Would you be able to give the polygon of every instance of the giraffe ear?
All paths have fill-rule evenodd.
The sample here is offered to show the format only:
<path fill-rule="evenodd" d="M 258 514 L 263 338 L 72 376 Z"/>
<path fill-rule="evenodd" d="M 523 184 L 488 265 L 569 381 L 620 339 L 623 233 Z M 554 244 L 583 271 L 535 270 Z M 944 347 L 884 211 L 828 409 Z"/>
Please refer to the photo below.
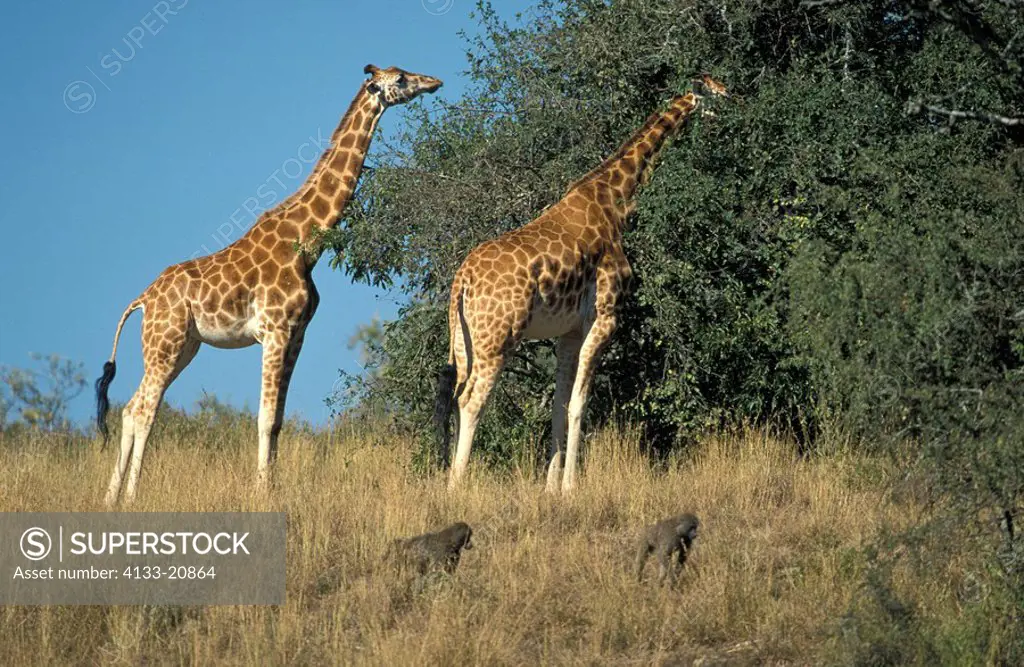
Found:
<path fill-rule="evenodd" d="M 364 74 L 372 74 L 378 72 L 379 68 L 372 64 L 367 64 L 364 68 Z"/>

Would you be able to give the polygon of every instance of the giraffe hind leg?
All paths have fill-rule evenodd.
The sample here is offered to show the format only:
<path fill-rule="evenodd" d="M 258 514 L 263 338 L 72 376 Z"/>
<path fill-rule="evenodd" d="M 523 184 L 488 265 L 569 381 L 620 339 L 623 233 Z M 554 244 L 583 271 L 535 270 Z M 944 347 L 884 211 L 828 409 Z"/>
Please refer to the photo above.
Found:
<path fill-rule="evenodd" d="M 176 344 L 166 344 L 152 353 L 143 352 L 147 362 L 143 380 L 124 412 L 121 449 L 108 491 L 106 500 L 108 507 L 115 504 L 130 456 L 131 465 L 124 498 L 126 504 L 133 502 L 137 493 L 146 444 L 159 407 L 166 389 L 197 354 L 200 344 L 199 340 L 187 339 L 182 333 Z"/>
<path fill-rule="evenodd" d="M 134 420 L 132 415 L 134 399 L 125 406 L 122 415 L 121 443 L 118 456 L 105 499 L 105 506 L 109 509 L 115 505 L 119 496 L 125 472 L 129 461 L 134 440 Z"/>
<path fill-rule="evenodd" d="M 461 397 L 468 392 L 472 393 L 475 377 L 473 373 L 474 363 L 474 348 L 468 323 L 465 317 L 465 303 L 460 297 L 457 308 L 450 317 L 452 356 L 454 367 L 446 367 L 442 372 L 439 384 L 438 397 L 435 407 L 435 421 L 440 450 L 439 459 L 444 470 L 451 470 L 452 462 L 451 443 L 448 430 L 448 422 L 453 405 L 459 406 L 459 410 L 454 410 L 455 434 L 456 443 L 460 440 L 462 418 Z M 450 382 L 454 384 L 451 395 L 447 395 L 449 389 L 446 385 Z"/>
<path fill-rule="evenodd" d="M 463 389 L 458 398 L 459 407 L 458 422 L 458 438 L 454 462 L 451 468 L 448 487 L 453 490 L 464 475 L 468 465 L 474 435 L 481 416 L 505 362 L 504 354 L 494 353 L 486 356 L 480 355 L 474 360 L 472 369 Z"/>

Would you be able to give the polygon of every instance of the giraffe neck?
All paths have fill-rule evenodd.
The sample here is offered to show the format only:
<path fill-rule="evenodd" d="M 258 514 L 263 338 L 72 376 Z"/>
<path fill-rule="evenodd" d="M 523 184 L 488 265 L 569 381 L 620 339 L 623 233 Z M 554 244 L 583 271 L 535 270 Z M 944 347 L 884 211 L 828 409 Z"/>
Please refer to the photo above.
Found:
<path fill-rule="evenodd" d="M 307 240 L 316 229 L 328 229 L 337 225 L 355 190 L 374 131 L 385 107 L 376 96 L 368 93 L 364 83 L 333 133 L 329 145 L 317 162 L 305 182 L 290 196 L 269 212 L 265 219 L 271 224 L 284 218 L 298 224 L 298 239 L 284 239 L 290 242 Z"/>
<path fill-rule="evenodd" d="M 692 93 L 674 97 L 666 111 L 653 113 L 637 131 L 612 155 L 596 168 L 570 186 L 571 190 L 587 183 L 612 188 L 614 197 L 624 209 L 629 209 L 638 188 L 648 179 L 656 157 L 665 143 L 683 124 L 697 106 L 699 98 Z"/>

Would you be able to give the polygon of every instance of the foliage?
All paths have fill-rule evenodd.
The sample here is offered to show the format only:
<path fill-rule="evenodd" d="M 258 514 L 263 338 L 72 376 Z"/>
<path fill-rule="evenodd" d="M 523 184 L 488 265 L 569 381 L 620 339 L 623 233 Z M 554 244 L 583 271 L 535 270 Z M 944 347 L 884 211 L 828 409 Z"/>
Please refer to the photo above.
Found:
<path fill-rule="evenodd" d="M 744 420 L 793 429 L 814 446 L 843 441 L 890 453 L 901 440 L 917 443 L 916 456 L 944 498 L 953 499 L 935 526 L 955 515 L 976 539 L 998 534 L 1004 546 L 978 555 L 1001 571 L 1009 598 L 1024 610 L 1024 590 L 1019 523 L 1024 489 L 1024 9 L 1018 0 L 757 0 L 739 3 L 660 0 L 541 2 L 528 16 L 508 25 L 489 4 L 479 5 L 480 36 L 469 39 L 469 89 L 458 102 L 411 110 L 405 131 L 361 186 L 359 207 L 332 237 L 342 266 L 358 281 L 400 285 L 409 299 L 376 348 L 383 365 L 361 398 L 385 406 L 409 429 L 425 424 L 437 370 L 447 357 L 445 306 L 454 269 L 476 243 L 528 222 L 563 193 L 565 186 L 615 148 L 647 115 L 703 69 L 727 84 L 733 95 L 712 120 L 698 119 L 668 148 L 641 200 L 626 249 L 639 281 L 604 358 L 587 415 L 594 421 L 619 416 L 644 424 L 648 445 L 673 449 L 683 436 Z M 519 349 L 494 397 L 478 442 L 493 455 L 545 432 L 552 387 L 551 343 L 535 341 Z"/>
<path fill-rule="evenodd" d="M 46 430 L 68 430 L 71 426 L 66 414 L 69 402 L 81 393 L 86 385 L 82 364 L 65 359 L 56 354 L 44 355 L 32 353 L 30 358 L 43 368 L 39 369 L 0 366 L 0 430 L 8 426 L 7 419 L 12 410 L 16 415 L 16 422 L 28 427 Z"/>
<path fill-rule="evenodd" d="M 364 412 L 368 405 L 361 404 L 360 399 L 376 381 L 381 370 L 388 362 L 382 346 L 385 336 L 384 324 L 376 315 L 370 322 L 358 326 L 347 342 L 348 350 L 358 350 L 358 363 L 362 371 L 356 375 L 340 370 L 340 377 L 331 394 L 324 401 L 331 409 L 333 415 L 350 414 L 354 412 Z"/>
<path fill-rule="evenodd" d="M 834 334 L 827 325 L 814 329 L 804 306 L 820 298 L 807 267 L 824 266 L 891 229 L 912 237 L 946 221 L 926 221 L 933 211 L 979 211 L 1007 223 L 1020 217 L 1009 198 L 997 207 L 974 182 L 989 179 L 992 191 L 1012 192 L 1013 148 L 1020 145 L 1020 130 L 997 122 L 941 115 L 942 105 L 1011 116 L 1021 114 L 1021 40 L 1011 39 L 1020 27 L 1016 11 L 993 1 L 974 11 L 965 3 L 833 2 L 805 3 L 781 0 L 734 4 L 626 0 L 609 3 L 580 1 L 541 3 L 515 25 L 506 24 L 488 3 L 478 7 L 481 35 L 469 40 L 470 87 L 461 100 L 441 105 L 437 114 L 415 106 L 394 149 L 377 156 L 378 164 L 360 186 L 360 206 L 331 239 L 353 278 L 375 284 L 399 283 L 409 300 L 375 349 L 384 363 L 362 399 L 400 408 L 412 428 L 424 422 L 436 371 L 447 357 L 445 306 L 450 279 L 461 260 L 476 243 L 527 222 L 560 196 L 567 183 L 602 159 L 668 96 L 685 88 L 692 76 L 706 69 L 729 85 L 735 101 L 720 106 L 715 122 L 697 121 L 667 150 L 651 184 L 641 195 L 640 209 L 626 245 L 639 280 L 618 333 L 604 356 L 589 415 L 617 414 L 644 422 L 650 440 L 670 446 L 678 435 L 737 420 L 770 421 L 799 429 L 814 426 L 823 413 L 811 409 L 834 373 L 814 343 Z M 492 404 L 486 447 L 506 442 L 509 427 L 543 433 L 552 389 L 551 344 L 537 341 L 521 348 Z M 791 297 L 799 301 L 796 317 L 791 317 Z"/>
<path fill-rule="evenodd" d="M 857 221 L 858 233 L 844 249 L 822 242 L 807 245 L 796 256 L 789 271 L 793 307 L 790 327 L 805 344 L 821 396 L 820 410 L 864 443 L 888 448 L 895 439 L 912 438 L 920 442 L 939 475 L 942 488 L 1004 511 L 1014 511 L 1024 494 L 1024 424 L 1021 407 L 1024 396 L 1024 202 L 1024 150 L 1017 148 L 996 160 L 986 157 L 992 146 L 989 128 L 966 128 L 902 150 L 880 152 L 871 159 L 885 178 L 900 175 Z M 944 142 L 959 160 L 945 164 L 920 159 L 919 150 L 931 154 Z"/>

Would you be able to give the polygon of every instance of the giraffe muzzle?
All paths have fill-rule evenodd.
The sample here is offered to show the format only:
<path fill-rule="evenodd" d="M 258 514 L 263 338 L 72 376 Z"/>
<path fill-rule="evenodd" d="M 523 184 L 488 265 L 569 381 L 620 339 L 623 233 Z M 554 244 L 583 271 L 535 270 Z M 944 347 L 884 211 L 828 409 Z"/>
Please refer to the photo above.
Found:
<path fill-rule="evenodd" d="M 434 93 L 444 85 L 442 80 L 429 77 L 423 77 L 423 82 L 422 86 L 425 93 Z"/>

